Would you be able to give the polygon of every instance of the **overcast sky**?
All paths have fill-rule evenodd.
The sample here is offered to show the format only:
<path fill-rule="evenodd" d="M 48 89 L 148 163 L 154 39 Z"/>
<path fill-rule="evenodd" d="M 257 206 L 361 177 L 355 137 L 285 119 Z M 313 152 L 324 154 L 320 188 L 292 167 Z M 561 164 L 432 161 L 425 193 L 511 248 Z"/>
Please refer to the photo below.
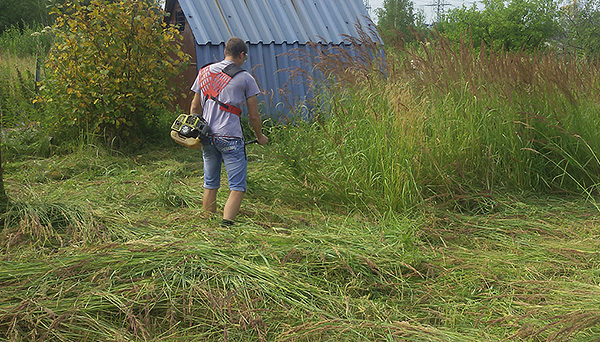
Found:
<path fill-rule="evenodd" d="M 419 9 L 424 11 L 426 18 L 426 23 L 431 24 L 435 18 L 435 8 L 437 7 L 432 5 L 435 3 L 440 2 L 444 4 L 444 10 L 448 10 L 454 8 L 459 8 L 463 6 L 463 4 L 469 7 L 476 1 L 472 0 L 465 0 L 467 1 L 459 0 L 413 0 L 414 6 L 415 9 Z M 376 20 L 375 15 L 375 8 L 381 8 L 384 0 L 370 0 L 370 6 L 372 7 L 371 14 L 373 18 L 371 19 Z"/>
<path fill-rule="evenodd" d="M 463 4 L 469 7 L 477 0 L 413 0 L 414 8 L 422 10 L 425 14 L 426 18 L 425 17 L 426 23 L 431 24 L 435 18 L 435 8 L 434 3 L 440 2 L 444 4 L 444 10 L 448 10 L 452 8 L 461 7 Z M 375 11 L 376 8 L 382 8 L 383 0 L 370 0 L 371 12 L 372 19 L 376 22 Z M 164 0 L 160 1 L 164 4 Z"/>

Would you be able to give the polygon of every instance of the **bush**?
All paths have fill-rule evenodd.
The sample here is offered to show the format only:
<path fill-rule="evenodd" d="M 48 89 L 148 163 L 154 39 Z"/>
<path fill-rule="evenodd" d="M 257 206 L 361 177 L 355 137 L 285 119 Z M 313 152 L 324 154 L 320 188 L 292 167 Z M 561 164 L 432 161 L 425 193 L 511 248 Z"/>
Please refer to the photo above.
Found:
<path fill-rule="evenodd" d="M 442 22 L 438 23 L 437 27 L 444 36 L 452 41 L 457 43 L 470 33 L 476 46 L 483 44 L 489 48 L 499 48 L 518 51 L 523 50 L 534 51 L 545 46 L 556 33 L 558 28 L 556 23 L 557 5 L 556 0 L 513 0 L 509 1 L 495 0 L 483 0 L 484 10 L 479 10 L 475 4 L 471 8 L 464 7 L 451 10 Z"/>
<path fill-rule="evenodd" d="M 57 20 L 55 25 L 56 41 L 47 62 L 47 79 L 43 86 L 43 100 L 47 106 L 50 129 L 55 137 L 73 137 L 98 133 L 111 143 L 127 141 L 137 142 L 160 122 L 160 115 L 172 105 L 175 94 L 170 85 L 170 80 L 180 73 L 188 57 L 180 50 L 180 46 L 175 42 L 179 35 L 177 30 L 164 24 L 164 12 L 143 1 L 120 1 L 92 0 L 88 6 L 81 0 L 76 0 L 56 10 Z"/>

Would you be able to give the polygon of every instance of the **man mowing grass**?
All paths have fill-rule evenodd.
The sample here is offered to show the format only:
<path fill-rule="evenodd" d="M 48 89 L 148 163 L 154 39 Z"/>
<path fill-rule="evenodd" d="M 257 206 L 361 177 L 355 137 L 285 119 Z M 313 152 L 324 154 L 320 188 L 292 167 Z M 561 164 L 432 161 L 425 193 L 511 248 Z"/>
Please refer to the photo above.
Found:
<path fill-rule="evenodd" d="M 202 147 L 204 166 L 204 184 L 203 207 L 205 211 L 215 213 L 217 209 L 216 200 L 220 183 L 221 165 L 224 163 L 229 183 L 230 193 L 223 210 L 223 217 L 222 226 L 231 226 L 238 214 L 247 184 L 247 160 L 240 118 L 241 114 L 241 105 L 246 101 L 248 112 L 249 122 L 259 144 L 264 145 L 268 142 L 268 138 L 262 133 L 262 124 L 258 109 L 256 96 L 260 91 L 256 81 L 251 74 L 240 68 L 248 57 L 248 48 L 244 41 L 239 38 L 233 37 L 225 43 L 225 57 L 223 61 L 203 67 L 200 71 L 191 89 L 195 94 L 191 104 L 190 114 L 201 114 L 207 122 L 211 131 L 210 136 L 202 141 Z"/>

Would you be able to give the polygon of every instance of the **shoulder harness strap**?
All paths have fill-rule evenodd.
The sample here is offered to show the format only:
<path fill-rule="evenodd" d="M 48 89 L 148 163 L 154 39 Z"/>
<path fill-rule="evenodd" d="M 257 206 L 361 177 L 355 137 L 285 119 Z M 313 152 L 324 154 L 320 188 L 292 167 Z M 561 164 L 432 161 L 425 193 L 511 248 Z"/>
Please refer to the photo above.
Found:
<path fill-rule="evenodd" d="M 218 103 L 221 109 L 236 115 L 241 116 L 242 110 L 239 108 L 232 105 L 221 102 L 217 98 L 220 93 L 233 77 L 240 72 L 246 71 L 234 63 L 228 65 L 220 72 L 216 73 L 210 72 L 209 65 L 203 67 L 199 73 L 199 84 L 202 92 L 206 99 L 206 100 L 210 99 Z"/>
<path fill-rule="evenodd" d="M 221 71 L 226 74 L 232 78 L 237 74 L 240 72 L 245 71 L 245 70 L 236 64 L 234 63 L 228 65 Z"/>

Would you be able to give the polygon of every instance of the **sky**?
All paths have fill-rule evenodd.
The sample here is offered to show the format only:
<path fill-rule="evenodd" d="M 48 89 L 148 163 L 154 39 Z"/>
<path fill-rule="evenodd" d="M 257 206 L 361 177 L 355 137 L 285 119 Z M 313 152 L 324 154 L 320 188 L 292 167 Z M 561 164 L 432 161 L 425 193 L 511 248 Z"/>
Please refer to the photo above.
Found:
<path fill-rule="evenodd" d="M 425 20 L 427 24 L 431 24 L 435 18 L 435 12 L 436 6 L 432 6 L 437 2 L 444 4 L 443 9 L 447 11 L 453 8 L 459 8 L 463 6 L 463 4 L 469 7 L 476 1 L 470 0 L 413 0 L 415 10 L 416 9 L 424 10 L 423 11 L 426 17 Z M 372 19 L 376 21 L 375 14 L 375 8 L 382 8 L 383 0 L 369 0 L 370 2 Z"/>
<path fill-rule="evenodd" d="M 413 0 L 415 10 L 416 9 L 424 10 L 423 11 L 425 15 L 425 22 L 430 25 L 435 19 L 435 14 L 436 6 L 434 6 L 434 3 L 440 3 L 444 4 L 443 9 L 448 10 L 454 8 L 459 8 L 463 6 L 463 4 L 469 7 L 477 0 Z M 376 21 L 377 19 L 375 15 L 375 9 L 383 7 L 383 0 L 370 0 L 371 11 L 370 13 L 373 20 Z M 163 3 L 164 3 L 164 0 L 159 0 Z"/>

